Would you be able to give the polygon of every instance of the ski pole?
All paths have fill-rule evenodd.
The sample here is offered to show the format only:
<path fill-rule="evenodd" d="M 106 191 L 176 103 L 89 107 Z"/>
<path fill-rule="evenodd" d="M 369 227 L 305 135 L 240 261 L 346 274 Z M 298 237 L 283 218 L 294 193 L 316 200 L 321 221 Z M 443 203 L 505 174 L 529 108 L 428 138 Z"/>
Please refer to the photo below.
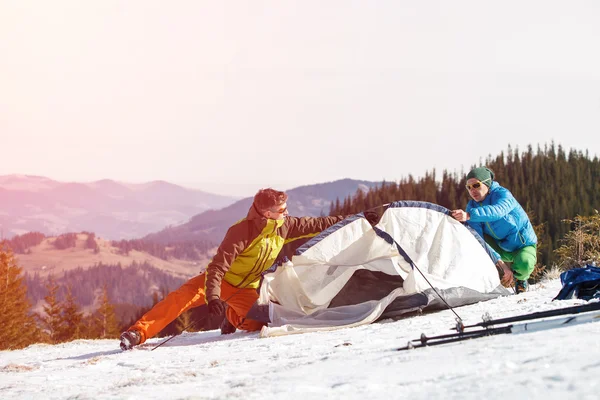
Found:
<path fill-rule="evenodd" d="M 539 321 L 526 322 L 519 324 L 512 324 L 501 327 L 485 327 L 474 331 L 460 332 L 429 337 L 424 334 L 422 334 L 420 339 L 410 340 L 406 346 L 396 349 L 399 351 L 423 347 L 439 345 L 500 334 L 515 334 L 545 330 L 598 321 L 600 320 L 600 311 L 596 310 L 595 312 L 588 312 L 582 315 L 569 315 L 564 317 Z M 586 311 L 577 311 L 583 313 Z"/>
<path fill-rule="evenodd" d="M 591 311 L 600 310 L 600 302 L 593 302 L 593 303 L 545 311 L 538 312 L 499 319 L 491 319 L 483 321 L 482 322 L 466 326 L 464 328 L 483 327 L 487 327 L 499 324 L 509 323 L 541 318 L 564 315 L 567 314 L 576 314 Z M 455 329 L 454 327 L 450 329 Z"/>
<path fill-rule="evenodd" d="M 207 318 L 208 314 L 207 314 L 200 319 L 192 322 L 182 329 L 180 333 L 173 335 L 168 338 L 151 349 L 151 351 L 153 351 L 159 347 L 166 343 L 172 339 L 193 326 L 198 322 L 203 321 Z"/>
<path fill-rule="evenodd" d="M 410 350 L 417 348 L 433 346 L 451 343 L 488 336 L 494 335 L 511 333 L 512 325 L 504 327 L 481 329 L 481 330 L 465 333 L 461 333 L 429 337 L 424 343 L 413 344 L 414 341 L 419 342 L 420 339 L 409 341 L 406 346 L 396 349 L 398 351 Z"/>

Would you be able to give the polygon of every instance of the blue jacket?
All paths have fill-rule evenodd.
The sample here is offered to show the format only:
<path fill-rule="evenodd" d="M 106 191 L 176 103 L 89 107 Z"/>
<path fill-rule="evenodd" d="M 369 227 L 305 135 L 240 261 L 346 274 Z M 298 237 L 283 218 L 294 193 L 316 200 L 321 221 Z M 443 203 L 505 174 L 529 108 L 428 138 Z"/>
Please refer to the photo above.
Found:
<path fill-rule="evenodd" d="M 470 218 L 467 222 L 483 239 L 483 234 L 487 234 L 493 238 L 500 248 L 507 251 L 512 252 L 521 248 L 537 243 L 537 238 L 530 221 L 525 211 L 513 196 L 511 192 L 496 182 L 492 182 L 489 192 L 482 202 L 477 202 L 471 199 L 468 203 L 465 211 L 470 214 Z M 501 258 L 491 247 L 496 259 Z"/>

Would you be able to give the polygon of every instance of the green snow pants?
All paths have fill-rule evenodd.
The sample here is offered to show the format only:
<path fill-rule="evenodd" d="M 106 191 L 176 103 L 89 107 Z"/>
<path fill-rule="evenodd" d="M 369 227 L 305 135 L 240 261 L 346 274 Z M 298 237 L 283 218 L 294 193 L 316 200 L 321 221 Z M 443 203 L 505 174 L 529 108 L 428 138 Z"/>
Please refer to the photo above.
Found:
<path fill-rule="evenodd" d="M 533 271 L 537 260 L 537 245 L 532 245 L 526 246 L 513 252 L 509 252 L 500 248 L 492 237 L 488 235 L 484 235 L 484 238 L 487 244 L 495 250 L 501 257 L 502 261 L 512 264 L 511 268 L 512 268 L 515 279 L 520 280 L 527 280 Z"/>

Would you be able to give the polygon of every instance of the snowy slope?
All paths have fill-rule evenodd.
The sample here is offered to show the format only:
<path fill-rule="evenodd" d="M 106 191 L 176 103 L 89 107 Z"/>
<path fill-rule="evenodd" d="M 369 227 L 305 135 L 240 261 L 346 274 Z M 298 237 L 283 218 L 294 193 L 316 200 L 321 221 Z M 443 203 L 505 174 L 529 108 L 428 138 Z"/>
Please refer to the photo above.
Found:
<path fill-rule="evenodd" d="M 455 317 L 449 310 L 395 321 L 390 320 L 366 326 L 329 332 L 260 339 L 257 333 L 242 333 L 222 337 L 218 331 L 183 334 L 154 351 L 149 350 L 163 339 L 153 339 L 135 350 L 120 352 L 117 340 L 78 341 L 54 346 L 35 345 L 22 350 L 0 352 L 0 398 L 5 399 L 229 399 L 412 399 L 597 399 L 600 388 L 597 377 L 600 372 L 600 323 L 590 323 L 533 333 L 494 336 L 453 344 L 402 352 L 394 351 L 423 332 L 429 335 L 448 333 Z M 559 280 L 552 280 L 531 287 L 528 293 L 510 296 L 455 309 L 467 324 L 479 322 L 483 313 L 488 312 L 495 318 L 582 304 L 580 300 L 550 302 L 560 289 Z"/>

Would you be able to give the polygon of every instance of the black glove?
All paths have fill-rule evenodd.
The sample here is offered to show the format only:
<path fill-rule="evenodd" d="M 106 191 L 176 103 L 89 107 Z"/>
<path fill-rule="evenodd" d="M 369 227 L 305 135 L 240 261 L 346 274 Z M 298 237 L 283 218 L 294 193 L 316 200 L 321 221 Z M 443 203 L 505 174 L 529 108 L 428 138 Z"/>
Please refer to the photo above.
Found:
<path fill-rule="evenodd" d="M 225 306 L 224 302 L 219 299 L 213 299 L 208 302 L 208 311 L 209 315 L 214 316 L 223 316 L 225 312 Z"/>

